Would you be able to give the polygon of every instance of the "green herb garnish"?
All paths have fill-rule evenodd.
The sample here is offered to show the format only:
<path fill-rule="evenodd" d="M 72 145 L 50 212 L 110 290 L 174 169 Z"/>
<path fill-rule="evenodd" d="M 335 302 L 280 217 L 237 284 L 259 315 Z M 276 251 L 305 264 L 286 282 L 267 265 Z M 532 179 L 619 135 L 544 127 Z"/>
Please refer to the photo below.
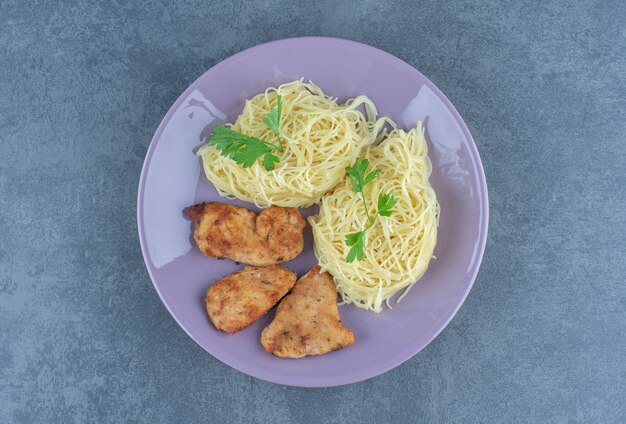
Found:
<path fill-rule="evenodd" d="M 268 114 L 263 120 L 267 127 L 271 129 L 274 133 L 279 141 L 280 147 L 280 151 L 284 150 L 283 149 L 282 140 L 281 141 L 279 129 L 282 107 L 282 98 L 279 94 L 277 97 L 277 109 L 272 108 Z"/>
<path fill-rule="evenodd" d="M 282 106 L 282 99 L 280 95 L 277 96 L 277 108 L 272 108 L 263 121 L 274 133 L 277 137 L 279 143 L 278 145 L 267 142 L 255 137 L 248 136 L 233 130 L 229 126 L 217 125 L 213 127 L 212 132 L 209 136 L 207 141 L 221 151 L 222 155 L 228 157 L 245 168 L 251 167 L 258 159 L 262 157 L 262 164 L 266 171 L 272 171 L 280 159 L 273 152 L 283 152 L 283 146 L 279 131 Z"/>
<path fill-rule="evenodd" d="M 393 213 L 392 208 L 396 203 L 395 194 L 379 194 L 377 205 L 377 211 L 373 218 L 370 216 L 364 192 L 364 186 L 377 177 L 381 170 L 374 170 L 366 175 L 367 168 L 371 165 L 367 159 L 362 160 L 357 158 L 357 159 L 352 167 L 347 167 L 346 170 L 355 193 L 360 193 L 364 206 L 368 222 L 367 227 L 363 230 L 355 233 L 347 234 L 345 238 L 346 245 L 351 248 L 346 258 L 347 262 L 350 263 L 357 259 L 362 261 L 366 245 L 366 241 L 365 234 L 375 223 L 379 215 L 387 217 Z"/>

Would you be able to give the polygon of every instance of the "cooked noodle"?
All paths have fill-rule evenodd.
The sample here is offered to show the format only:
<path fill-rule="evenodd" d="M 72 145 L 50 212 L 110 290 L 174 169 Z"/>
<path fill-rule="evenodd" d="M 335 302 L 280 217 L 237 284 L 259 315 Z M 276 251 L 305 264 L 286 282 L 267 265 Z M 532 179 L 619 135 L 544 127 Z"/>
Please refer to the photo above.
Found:
<path fill-rule="evenodd" d="M 382 170 L 377 178 L 365 186 L 365 194 L 372 217 L 376 210 L 378 193 L 394 193 L 397 200 L 391 216 L 381 218 L 366 234 L 367 244 L 363 260 L 349 263 L 345 259 L 350 248 L 345 244 L 345 235 L 362 230 L 368 225 L 362 199 L 355 193 L 346 177 L 331 194 L 323 197 L 319 214 L 309 218 L 315 241 L 314 250 L 322 269 L 331 273 L 334 277 L 344 302 L 377 312 L 381 311 L 383 302 L 388 304 L 392 296 L 400 290 L 405 289 L 398 302 L 425 272 L 432 257 L 436 243 L 439 208 L 435 193 L 428 180 L 431 173 L 431 165 L 421 123 L 408 132 L 396 128 L 378 145 L 364 148 L 361 157 L 369 159 L 372 168 Z"/>
<path fill-rule="evenodd" d="M 282 153 L 275 152 L 281 160 L 273 171 L 266 171 L 258 160 L 251 168 L 244 168 L 229 158 L 223 156 L 213 145 L 204 145 L 197 153 L 202 156 L 205 174 L 223 197 L 236 198 L 255 203 L 259 207 L 274 205 L 289 207 L 305 207 L 319 203 L 322 196 L 334 188 L 345 177 L 345 167 L 350 165 L 358 156 L 363 147 L 373 143 L 384 124 L 383 120 L 375 121 L 377 113 L 374 103 L 364 95 L 338 105 L 337 99 L 325 95 L 321 89 L 312 83 L 295 81 L 266 91 L 246 101 L 244 109 L 231 128 L 236 131 L 271 142 L 275 142 L 275 136 L 262 120 L 272 107 L 276 107 L 278 93 L 282 96 L 282 113 L 280 131 L 285 149 Z M 365 115 L 357 108 L 362 105 L 365 109 Z"/>
<path fill-rule="evenodd" d="M 199 149 L 206 176 L 214 185 L 221 196 L 253 202 L 260 207 L 275 205 L 287 207 L 307 207 L 321 202 L 319 215 L 308 217 L 313 230 L 315 254 L 323 270 L 332 273 L 344 302 L 377 312 L 399 291 L 404 290 L 397 301 L 404 297 L 412 286 L 426 271 L 436 245 L 439 208 L 435 193 L 429 182 L 431 167 L 421 122 L 408 132 L 398 128 L 389 118 L 378 118 L 375 105 L 367 96 L 360 96 L 339 105 L 336 98 L 328 97 L 313 83 L 300 80 L 269 89 L 246 102 L 243 111 L 232 126 L 232 130 L 273 143 L 276 137 L 263 121 L 271 108 L 276 107 L 278 94 L 282 95 L 282 113 L 279 130 L 285 151 L 276 154 L 281 159 L 273 171 L 266 171 L 259 160 L 250 168 L 244 168 L 208 144 Z M 397 202 L 390 217 L 382 217 L 366 232 L 366 247 L 363 260 L 347 263 L 346 257 L 350 249 L 345 242 L 345 235 L 365 229 L 367 225 L 367 216 L 360 196 L 354 192 L 346 174 L 346 167 L 352 165 L 357 157 L 369 159 L 372 169 L 381 170 L 379 176 L 365 186 L 364 192 L 372 217 L 376 212 L 378 194 L 395 194 Z M 388 136 L 383 128 L 386 123 L 394 128 Z M 358 109 L 362 105 L 366 113 Z"/>

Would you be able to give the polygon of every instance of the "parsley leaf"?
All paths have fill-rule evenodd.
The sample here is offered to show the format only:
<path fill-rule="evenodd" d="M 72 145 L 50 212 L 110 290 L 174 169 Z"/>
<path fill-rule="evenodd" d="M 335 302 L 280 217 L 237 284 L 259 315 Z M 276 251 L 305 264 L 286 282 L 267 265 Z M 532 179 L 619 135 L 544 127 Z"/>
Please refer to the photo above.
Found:
<path fill-rule="evenodd" d="M 211 135 L 208 138 L 208 142 L 220 150 L 222 155 L 228 157 L 245 168 L 249 168 L 261 157 L 263 157 L 263 165 L 266 170 L 269 171 L 274 169 L 274 164 L 278 162 L 279 158 L 271 153 L 278 148 L 255 137 L 246 136 L 225 126 L 218 125 L 213 127 Z"/>
<path fill-rule="evenodd" d="M 275 164 L 279 162 L 280 159 L 275 155 L 273 154 L 267 154 L 263 156 L 263 158 L 262 163 L 266 171 L 270 171 L 274 169 L 275 168 Z"/>
<path fill-rule="evenodd" d="M 268 114 L 263 120 L 266 126 L 272 130 L 277 137 L 279 145 L 272 144 L 255 137 L 248 136 L 233 130 L 229 127 L 221 125 L 214 126 L 211 134 L 208 138 L 208 143 L 213 145 L 220 151 L 222 155 L 230 158 L 245 168 L 251 167 L 258 159 L 262 157 L 262 164 L 266 171 L 270 171 L 275 168 L 275 164 L 280 161 L 279 157 L 271 153 L 274 151 L 283 152 L 283 146 L 279 131 L 282 107 L 282 98 L 279 94 L 277 97 L 277 108 L 272 108 Z"/>
<path fill-rule="evenodd" d="M 366 171 L 370 164 L 369 160 L 365 159 L 361 160 L 358 157 L 352 167 L 347 167 L 346 170 L 350 179 L 354 191 L 359 192 L 363 191 L 364 186 L 375 178 L 380 172 L 380 170 L 375 170 L 366 175 Z"/>
<path fill-rule="evenodd" d="M 360 231 L 360 232 L 348 234 L 345 237 L 345 241 L 347 246 L 351 247 L 346 259 L 348 263 L 352 263 L 356 257 L 359 261 L 363 259 L 364 252 L 365 248 L 365 231 Z"/>
<path fill-rule="evenodd" d="M 346 234 L 345 239 L 346 246 L 351 247 L 346 257 L 346 261 L 350 263 L 357 259 L 362 260 L 365 252 L 366 244 L 365 234 L 375 223 L 379 215 L 388 217 L 393 213 L 392 209 L 396 202 L 395 194 L 379 194 L 377 206 L 377 211 L 373 218 L 370 216 L 364 192 L 364 187 L 378 176 L 381 170 L 374 170 L 368 173 L 367 172 L 370 162 L 366 159 L 361 160 L 357 158 L 353 166 L 345 168 L 353 189 L 355 193 L 360 193 L 364 206 L 368 222 L 367 226 L 364 230 L 354 233 Z"/>
<path fill-rule="evenodd" d="M 272 108 L 268 114 L 263 120 L 267 127 L 271 129 L 278 138 L 280 138 L 280 134 L 279 130 L 281 113 L 282 109 L 282 98 L 279 94 L 277 97 L 277 108 Z"/>
<path fill-rule="evenodd" d="M 391 215 L 393 211 L 392 210 L 393 207 L 397 202 L 394 194 L 390 195 L 386 194 L 379 194 L 378 201 L 378 214 L 382 216 L 386 216 L 387 217 Z"/>

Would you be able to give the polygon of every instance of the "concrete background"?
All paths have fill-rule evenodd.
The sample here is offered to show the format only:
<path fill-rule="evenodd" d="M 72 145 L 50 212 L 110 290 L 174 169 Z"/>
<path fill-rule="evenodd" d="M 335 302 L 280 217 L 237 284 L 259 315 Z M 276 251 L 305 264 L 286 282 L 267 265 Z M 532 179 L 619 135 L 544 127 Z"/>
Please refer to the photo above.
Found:
<path fill-rule="evenodd" d="M 489 422 L 626 423 L 626 97 L 626 9 L 623 2 L 508 1 L 454 2 L 272 2 L 204 1 L 191 2 L 0 2 L 0 423 L 169 422 L 342 422 Z M 476 284 L 456 318 L 432 344 L 408 362 L 380 377 L 351 386 L 328 389 L 299 389 L 265 383 L 232 370 L 207 354 L 183 333 L 162 305 L 144 268 L 135 223 L 136 192 L 143 158 L 155 128 L 178 95 L 206 69 L 242 49 L 270 40 L 303 35 L 323 35 L 354 39 L 385 50 L 415 66 L 443 90 L 459 110 L 473 134 L 484 163 L 490 191 L 491 218 L 488 245 Z"/>

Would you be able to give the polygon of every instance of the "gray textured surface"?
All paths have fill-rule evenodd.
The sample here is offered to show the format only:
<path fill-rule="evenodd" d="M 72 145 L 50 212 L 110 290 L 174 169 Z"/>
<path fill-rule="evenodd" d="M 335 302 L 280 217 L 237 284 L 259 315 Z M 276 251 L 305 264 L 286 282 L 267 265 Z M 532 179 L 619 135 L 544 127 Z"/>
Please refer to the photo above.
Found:
<path fill-rule="evenodd" d="M 626 13 L 622 2 L 579 2 L 569 8 L 564 2 L 386 3 L 371 0 L 362 4 L 265 1 L 254 5 L 233 1 L 208 2 L 64 3 L 0 1 L 0 422 L 343 422 L 626 422 L 626 247 Z M 301 35 L 326 35 L 353 39 L 384 49 L 417 67 L 446 93 L 469 125 L 482 156 L 490 189 L 491 219 L 487 251 L 475 286 L 456 318 L 436 340 L 413 359 L 383 376 L 347 387 L 314 390 L 278 386 L 248 377 L 219 363 L 190 340 L 167 313 L 151 284 L 141 257 L 135 223 L 136 192 L 142 160 L 153 132 L 172 102 L 201 72 L 241 49 L 270 40 Z"/>

